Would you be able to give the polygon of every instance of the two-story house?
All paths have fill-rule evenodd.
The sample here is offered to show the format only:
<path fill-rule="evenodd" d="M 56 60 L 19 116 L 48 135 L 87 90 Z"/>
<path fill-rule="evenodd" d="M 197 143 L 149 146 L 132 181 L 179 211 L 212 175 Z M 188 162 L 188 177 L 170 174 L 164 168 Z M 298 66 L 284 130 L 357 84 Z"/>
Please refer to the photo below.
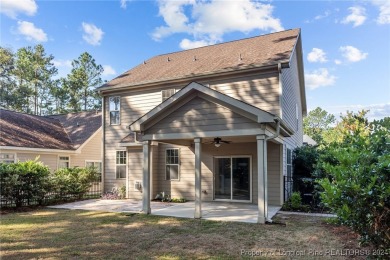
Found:
<path fill-rule="evenodd" d="M 152 57 L 102 86 L 99 90 L 103 97 L 104 182 L 106 192 L 115 186 L 126 185 L 128 198 L 143 199 L 143 212 L 150 213 L 150 201 L 161 191 L 173 197 L 195 201 L 194 218 L 200 218 L 202 201 L 225 201 L 241 203 L 253 203 L 258 205 L 258 223 L 264 223 L 268 216 L 268 205 L 281 205 L 283 201 L 283 176 L 291 175 L 292 149 L 303 144 L 302 116 L 306 114 L 306 106 L 301 35 L 300 28 L 265 35 Z"/>

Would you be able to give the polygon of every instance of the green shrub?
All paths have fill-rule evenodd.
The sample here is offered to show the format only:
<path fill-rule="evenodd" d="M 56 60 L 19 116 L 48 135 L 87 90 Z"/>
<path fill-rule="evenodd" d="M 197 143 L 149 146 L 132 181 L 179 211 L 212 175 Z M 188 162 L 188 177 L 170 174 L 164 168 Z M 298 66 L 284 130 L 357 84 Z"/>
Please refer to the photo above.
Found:
<path fill-rule="evenodd" d="M 184 198 L 173 198 L 172 197 L 171 202 L 178 203 L 185 203 L 187 200 Z"/>
<path fill-rule="evenodd" d="M 16 205 L 16 207 L 21 207 L 25 201 L 28 205 L 30 201 L 35 200 L 40 204 L 42 204 L 45 195 L 51 188 L 48 176 L 49 178 L 50 171 L 48 167 L 37 161 L 38 158 L 33 161 L 18 162 L 9 164 L 0 163 L 0 184 L 1 182 L 0 194 L 1 198 L 9 202 L 13 201 Z"/>
<path fill-rule="evenodd" d="M 121 199 L 125 199 L 126 197 L 126 185 L 122 185 L 118 190 L 119 196 Z"/>
<path fill-rule="evenodd" d="M 378 124 L 368 124 L 364 111 L 357 114 L 348 113 L 336 128 L 340 141 L 330 144 L 326 150 L 327 154 L 321 162 L 320 168 L 324 171 L 327 177 L 318 182 L 325 189 L 321 195 L 323 202 L 335 212 L 340 223 L 350 226 L 361 235 L 361 239 L 366 242 L 371 242 L 376 248 L 390 248 L 390 130 Z"/>
<path fill-rule="evenodd" d="M 300 209 L 300 208 L 302 205 L 302 200 L 301 196 L 299 192 L 293 192 L 290 198 L 290 201 L 292 209 L 296 209 L 296 210 Z"/>
<path fill-rule="evenodd" d="M 60 198 L 67 194 L 76 196 L 76 197 L 80 198 L 86 193 L 87 193 L 93 182 L 97 181 L 99 174 L 94 168 L 65 168 L 55 171 L 51 178 L 51 182 L 53 186 L 53 191 L 57 193 Z"/>

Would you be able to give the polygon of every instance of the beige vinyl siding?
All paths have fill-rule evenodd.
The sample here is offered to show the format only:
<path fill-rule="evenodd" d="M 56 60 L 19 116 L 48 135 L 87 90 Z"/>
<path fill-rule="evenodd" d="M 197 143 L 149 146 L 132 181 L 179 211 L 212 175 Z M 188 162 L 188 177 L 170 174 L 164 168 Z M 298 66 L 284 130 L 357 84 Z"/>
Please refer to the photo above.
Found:
<path fill-rule="evenodd" d="M 282 82 L 282 95 L 281 104 L 283 112 L 282 115 L 282 119 L 286 122 L 289 127 L 295 131 L 295 133 L 291 138 L 286 138 L 286 142 L 292 149 L 298 146 L 301 146 L 303 142 L 302 110 L 300 94 L 300 90 L 297 59 L 296 52 L 294 52 L 291 61 L 290 68 L 283 69 L 281 74 Z M 297 122 L 296 115 L 296 106 L 298 106 L 298 120 Z"/>
<path fill-rule="evenodd" d="M 173 88 L 177 90 L 186 86 L 189 82 L 178 85 L 166 85 L 162 84 L 160 88 L 133 90 L 105 96 L 105 108 L 104 112 L 105 122 L 105 161 L 104 165 L 105 187 L 105 191 L 109 191 L 115 186 L 120 186 L 126 184 L 126 180 L 120 179 L 116 179 L 115 168 L 115 151 L 125 149 L 119 146 L 119 141 L 129 134 L 129 125 L 142 116 L 161 103 L 161 90 Z M 269 72 L 265 73 L 231 78 L 213 77 L 202 80 L 202 84 L 209 84 L 210 88 L 214 89 L 222 93 L 243 101 L 275 114 L 279 115 L 280 111 L 279 88 L 278 76 L 277 72 Z M 164 132 L 173 131 L 173 133 L 201 129 L 201 131 L 211 131 L 227 129 L 234 129 L 258 127 L 258 125 L 237 114 L 219 105 L 202 101 L 205 104 L 197 104 L 201 107 L 194 106 L 192 111 L 183 112 L 186 107 L 182 107 L 176 114 L 172 114 L 165 118 L 163 122 L 159 122 L 159 127 L 151 128 L 157 132 Z M 108 99 L 109 96 L 121 96 L 120 125 L 110 125 L 108 109 L 109 104 Z M 128 183 L 130 188 L 133 188 L 133 184 Z M 161 188 L 153 186 L 153 190 Z M 156 161 L 160 161 L 160 156 Z M 213 196 L 210 192 L 208 196 Z"/>
<path fill-rule="evenodd" d="M 128 152 L 128 185 L 129 189 L 127 195 L 128 193 L 128 198 L 137 199 L 142 199 L 142 192 L 138 190 L 135 190 L 134 187 L 135 181 L 141 181 L 142 183 L 143 175 L 142 177 L 143 169 L 143 153 L 142 149 L 133 149 L 129 148 L 127 152 Z"/>
<path fill-rule="evenodd" d="M 282 205 L 281 198 L 281 194 L 283 187 L 283 183 L 281 183 L 281 179 L 280 158 L 280 145 L 274 143 L 269 141 L 267 145 L 267 153 L 268 183 L 268 203 L 272 205 Z"/>
<path fill-rule="evenodd" d="M 298 64 L 296 50 L 293 54 L 290 65 L 290 68 L 283 69 L 281 74 L 282 86 L 282 91 L 281 106 L 283 111 L 282 118 L 296 133 L 291 137 L 284 138 L 284 145 L 282 154 L 283 156 L 283 175 L 286 176 L 287 174 L 286 159 L 287 161 L 287 153 L 286 155 L 287 148 L 293 150 L 297 147 L 301 146 L 303 142 L 303 127 L 302 110 L 302 106 L 300 94 L 300 89 L 298 73 Z M 296 116 L 296 103 L 298 106 L 298 117 L 299 119 L 297 123 Z"/>
<path fill-rule="evenodd" d="M 210 81 L 210 88 L 214 89 L 224 94 L 245 102 L 276 115 L 280 115 L 279 86 L 278 73 L 274 72 L 271 72 L 258 75 L 252 76 L 227 80 L 212 82 L 214 81 Z"/>
<path fill-rule="evenodd" d="M 85 167 L 85 164 L 86 160 L 89 161 L 101 161 L 102 132 L 100 128 L 93 136 L 92 134 L 92 138 L 87 141 L 82 148 L 79 154 L 72 155 L 70 158 L 70 167 Z"/>
<path fill-rule="evenodd" d="M 157 193 L 164 192 L 176 198 L 184 197 L 188 200 L 194 200 L 194 195 L 195 189 L 194 182 L 195 178 L 194 173 L 194 159 L 195 157 L 193 147 L 174 146 L 174 145 L 160 144 L 154 148 L 155 154 L 159 158 L 153 161 L 153 190 L 152 197 L 156 196 Z M 257 204 L 257 148 L 256 143 L 233 143 L 228 145 L 224 143 L 219 149 L 211 144 L 202 144 L 202 201 L 213 201 L 214 186 L 214 178 L 213 174 L 214 168 L 214 156 L 233 156 L 238 155 L 247 156 L 251 156 L 252 178 L 252 202 Z M 268 184 L 269 204 L 274 205 L 281 205 L 280 199 L 282 183 L 280 183 L 280 145 L 268 142 Z M 176 148 L 180 149 L 180 180 L 165 180 L 165 152 L 167 148 Z M 131 166 L 136 169 L 142 167 L 142 160 L 139 160 L 136 164 Z M 134 181 L 133 175 L 130 170 L 129 184 Z M 137 158 L 143 158 L 141 149 L 138 153 Z M 138 197 L 134 194 L 134 198 Z M 142 176 L 142 169 L 140 171 Z"/>
<path fill-rule="evenodd" d="M 55 153 L 51 154 L 35 152 L 31 153 L 29 152 L 13 151 L 10 153 L 16 153 L 16 157 L 17 161 L 19 161 L 23 162 L 29 160 L 35 160 L 39 155 L 39 162 L 40 160 L 43 164 L 48 166 L 51 172 L 53 172 L 58 169 L 57 168 L 59 154 Z M 61 156 L 70 156 L 65 154 L 61 154 Z"/>
<path fill-rule="evenodd" d="M 102 114 L 105 118 L 105 152 L 104 175 L 105 185 L 104 187 L 106 192 L 112 190 L 113 187 L 119 187 L 126 184 L 126 179 L 116 179 L 116 165 L 115 161 L 116 157 L 116 151 L 121 150 L 125 150 L 125 148 L 117 146 L 120 141 L 130 133 L 129 125 L 143 115 L 156 106 L 161 103 L 161 90 L 145 90 L 141 91 L 134 91 L 118 94 L 114 94 L 110 96 L 121 96 L 120 125 L 110 125 L 109 115 L 108 111 L 109 105 L 109 96 L 104 97 L 105 101 L 105 113 Z M 134 189 L 134 183 L 128 183 L 130 188 L 129 191 Z M 129 197 L 135 194 L 129 193 Z"/>
<path fill-rule="evenodd" d="M 259 128 L 258 124 L 218 104 L 196 97 L 163 119 L 146 131 L 147 134 L 183 133 L 214 131 L 222 130 Z"/>

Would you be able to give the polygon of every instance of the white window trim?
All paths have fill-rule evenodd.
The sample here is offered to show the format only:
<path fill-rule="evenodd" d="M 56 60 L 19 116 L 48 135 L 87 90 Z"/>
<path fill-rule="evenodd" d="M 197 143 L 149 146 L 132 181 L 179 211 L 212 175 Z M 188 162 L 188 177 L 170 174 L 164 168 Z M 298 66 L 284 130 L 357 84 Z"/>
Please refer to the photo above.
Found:
<path fill-rule="evenodd" d="M 175 88 L 169 88 L 171 89 L 167 89 L 161 90 L 161 102 L 163 102 L 168 99 L 172 96 L 177 92 Z M 164 94 L 163 96 L 164 91 L 170 91 L 173 90 L 173 94 L 168 97 L 164 100 Z"/>
<path fill-rule="evenodd" d="M 68 155 L 58 155 L 57 166 L 57 170 L 62 169 L 64 168 L 59 168 L 60 161 L 60 157 L 68 157 L 68 165 L 69 167 L 67 168 L 71 168 L 71 157 Z"/>
<path fill-rule="evenodd" d="M 166 181 L 173 181 L 175 182 L 180 181 L 181 165 L 181 153 L 180 148 L 176 148 L 170 147 L 172 148 L 167 148 L 165 149 L 164 164 L 164 176 Z M 178 165 L 178 178 L 176 179 L 167 179 L 167 174 L 166 170 L 167 162 L 167 150 L 173 150 L 171 149 L 178 150 L 178 164 L 167 164 L 170 165 Z"/>
<path fill-rule="evenodd" d="M 85 167 L 87 167 L 87 163 L 89 162 L 96 163 L 102 163 L 102 161 L 100 160 L 85 160 Z"/>
<path fill-rule="evenodd" d="M 252 203 L 252 188 L 253 184 L 252 173 L 252 166 L 253 168 L 252 159 L 252 155 L 229 155 L 223 156 L 225 155 L 221 155 L 219 156 L 213 156 L 213 183 L 212 188 L 213 200 L 216 201 L 236 202 L 245 203 Z M 249 183 L 250 189 L 250 200 L 241 200 L 221 199 L 215 199 L 215 181 L 214 177 L 215 171 L 214 159 L 216 158 L 230 158 L 231 161 L 231 163 L 233 158 L 249 158 L 250 166 L 250 185 Z M 232 167 L 231 169 L 231 177 L 232 175 Z"/>
<path fill-rule="evenodd" d="M 15 163 L 17 160 L 17 154 L 15 153 L 3 151 L 1 151 L 0 154 L 10 154 L 14 155 L 14 159 L 13 163 Z"/>
<path fill-rule="evenodd" d="M 100 177 L 101 181 L 100 181 L 101 183 L 103 179 L 102 174 L 103 176 L 103 165 L 101 160 L 85 160 L 85 167 L 87 167 L 87 163 L 89 162 L 96 163 L 101 163 L 101 168 Z M 97 183 L 99 183 L 98 181 Z"/>
<path fill-rule="evenodd" d="M 116 150 L 115 153 L 115 176 L 117 180 L 127 180 L 128 172 L 128 154 L 127 150 Z M 117 152 L 125 152 L 126 154 L 126 163 L 124 164 L 117 164 Z M 125 165 L 126 167 L 125 172 L 126 176 L 122 178 L 118 177 L 117 170 L 117 165 Z"/>
<path fill-rule="evenodd" d="M 108 105 L 109 121 L 110 125 L 120 125 L 121 123 L 121 96 L 109 96 L 108 99 Z M 110 107 L 110 99 L 113 98 L 114 98 L 117 97 L 119 98 L 119 110 L 111 110 Z M 111 112 L 114 112 L 117 111 L 119 112 L 119 122 L 116 124 L 111 124 Z"/>

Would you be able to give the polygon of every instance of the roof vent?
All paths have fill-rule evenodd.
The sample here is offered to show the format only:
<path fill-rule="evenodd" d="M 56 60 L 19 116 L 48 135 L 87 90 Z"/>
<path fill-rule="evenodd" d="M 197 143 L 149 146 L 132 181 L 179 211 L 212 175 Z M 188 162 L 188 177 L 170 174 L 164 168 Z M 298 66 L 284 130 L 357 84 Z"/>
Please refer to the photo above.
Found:
<path fill-rule="evenodd" d="M 196 55 L 195 57 L 194 55 L 193 61 L 197 61 Z"/>
<path fill-rule="evenodd" d="M 239 57 L 240 62 L 242 60 L 242 56 L 240 52 Z"/>
<path fill-rule="evenodd" d="M 168 63 L 170 60 L 170 58 L 168 56 L 167 59 Z"/>
<path fill-rule="evenodd" d="M 77 127 L 81 126 L 79 124 L 79 122 L 76 123 Z"/>
<path fill-rule="evenodd" d="M 143 64 L 146 64 L 146 61 L 143 61 Z"/>

